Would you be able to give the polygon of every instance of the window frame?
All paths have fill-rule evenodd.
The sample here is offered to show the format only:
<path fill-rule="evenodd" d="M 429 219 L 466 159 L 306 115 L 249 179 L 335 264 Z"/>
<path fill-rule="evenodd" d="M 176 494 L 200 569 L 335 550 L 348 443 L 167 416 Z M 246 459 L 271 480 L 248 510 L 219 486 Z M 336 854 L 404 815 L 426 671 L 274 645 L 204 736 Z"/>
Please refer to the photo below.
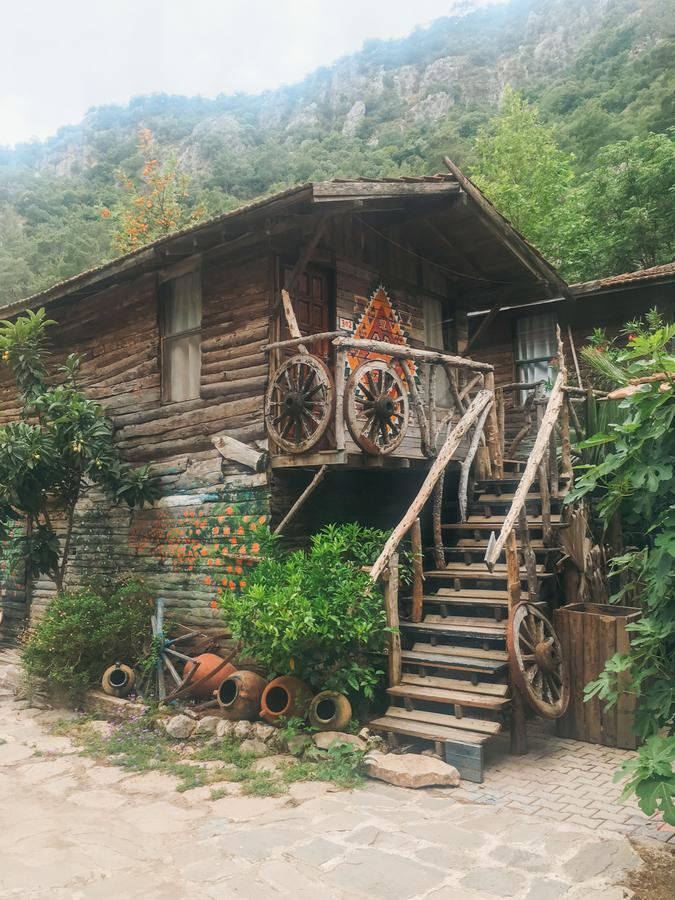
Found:
<path fill-rule="evenodd" d="M 548 364 L 555 354 L 555 328 L 557 320 L 555 313 L 532 313 L 528 315 L 515 316 L 513 320 L 513 342 L 514 376 L 516 383 L 536 383 L 525 381 L 521 375 L 521 367 L 547 362 Z M 543 317 L 550 318 L 552 326 L 550 351 L 544 355 L 529 357 L 519 357 L 518 353 L 519 339 L 519 325 L 525 321 Z M 521 406 L 525 403 L 530 392 L 522 390 L 519 394 Z M 547 381 L 550 379 L 547 372 Z"/>
<path fill-rule="evenodd" d="M 174 399 L 171 395 L 170 349 L 188 341 L 196 336 L 201 337 L 203 322 L 203 297 L 201 269 L 196 268 L 191 270 L 177 272 L 173 275 L 162 280 L 158 286 L 159 351 L 160 365 L 160 398 L 162 405 L 187 402 L 201 398 L 201 339 L 199 343 L 199 356 L 197 386 L 196 395 L 180 399 Z M 182 277 L 198 275 L 199 291 L 199 325 L 193 327 L 180 332 L 166 334 L 167 322 L 167 300 L 174 284 Z"/>

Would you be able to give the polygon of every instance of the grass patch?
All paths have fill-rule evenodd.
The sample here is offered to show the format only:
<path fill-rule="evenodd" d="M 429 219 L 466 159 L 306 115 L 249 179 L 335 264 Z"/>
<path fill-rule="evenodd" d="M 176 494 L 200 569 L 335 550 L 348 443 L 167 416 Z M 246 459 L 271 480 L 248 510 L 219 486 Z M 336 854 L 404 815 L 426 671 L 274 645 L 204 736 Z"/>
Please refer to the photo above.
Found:
<path fill-rule="evenodd" d="M 215 742 L 207 737 L 189 739 L 190 759 L 184 756 L 185 742 L 175 740 L 168 736 L 154 712 L 110 727 L 110 734 L 102 734 L 92 728 L 92 719 L 87 717 L 59 721 L 52 729 L 53 734 L 66 735 L 81 745 L 83 754 L 98 760 L 112 763 L 136 773 L 156 771 L 178 778 L 177 791 L 181 792 L 222 782 L 242 783 L 242 793 L 252 796 L 277 796 L 287 792 L 290 784 L 300 781 L 327 781 L 346 789 L 357 787 L 363 783 L 362 770 L 363 753 L 347 745 L 322 751 L 312 746 L 306 753 L 304 759 L 292 762 L 275 773 L 253 771 L 252 765 L 257 756 L 242 751 L 239 743 L 231 737 Z M 227 795 L 226 788 L 215 786 L 210 793 L 213 800 Z M 219 762 L 222 766 L 207 766 L 199 764 Z"/>

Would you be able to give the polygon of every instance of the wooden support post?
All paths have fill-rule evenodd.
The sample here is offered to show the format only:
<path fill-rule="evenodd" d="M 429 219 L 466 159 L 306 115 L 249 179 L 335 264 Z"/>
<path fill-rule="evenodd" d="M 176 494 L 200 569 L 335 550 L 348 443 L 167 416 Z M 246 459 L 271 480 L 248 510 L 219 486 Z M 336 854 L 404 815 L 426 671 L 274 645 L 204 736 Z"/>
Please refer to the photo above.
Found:
<path fill-rule="evenodd" d="M 551 497 L 557 497 L 559 492 L 559 477 L 557 453 L 556 431 L 554 426 L 551 430 L 549 437 L 549 448 L 548 446 L 549 460 L 548 467 L 549 471 L 550 493 Z M 564 398 L 562 404 L 564 407 Z"/>
<path fill-rule="evenodd" d="M 520 509 L 518 529 L 521 548 L 527 574 L 528 590 L 528 598 L 529 602 L 534 603 L 538 598 L 538 579 L 536 569 L 536 557 L 531 545 L 526 511 L 524 507 Z"/>
<path fill-rule="evenodd" d="M 485 376 L 485 387 L 487 391 L 491 392 L 493 401 L 491 405 L 487 420 L 486 431 L 486 440 L 490 456 L 493 477 L 498 478 L 503 478 L 503 458 L 501 454 L 501 440 L 499 434 L 499 426 L 497 418 L 494 373 L 489 371 Z"/>
<path fill-rule="evenodd" d="M 561 412 L 561 458 L 562 474 L 571 479 L 573 472 L 571 451 L 570 428 L 570 414 L 571 400 L 569 395 L 565 395 Z"/>
<path fill-rule="evenodd" d="M 411 540 L 413 560 L 412 606 L 411 620 L 416 623 L 421 622 L 423 606 L 423 551 L 422 544 L 421 525 L 419 517 L 414 520 L 411 530 Z"/>
<path fill-rule="evenodd" d="M 500 455 L 503 461 L 505 450 L 505 399 L 503 390 L 497 388 L 495 396 L 497 409 L 497 415 L 499 434 Z"/>
<path fill-rule="evenodd" d="M 461 521 L 465 523 L 468 503 L 468 485 L 471 466 L 481 440 L 487 417 L 489 413 L 489 407 L 485 408 L 476 424 L 467 455 L 462 462 L 458 494 L 459 498 L 460 516 Z"/>
<path fill-rule="evenodd" d="M 328 222 L 329 214 L 324 213 L 317 223 L 306 244 L 300 254 L 299 258 L 290 274 L 286 288 L 289 293 L 293 292 L 323 235 Z"/>
<path fill-rule="evenodd" d="M 345 449 L 345 445 L 346 435 L 345 430 L 344 407 L 346 351 L 338 349 L 336 354 L 335 369 L 335 395 L 336 399 L 335 410 L 335 434 L 336 450 L 341 451 Z"/>
<path fill-rule="evenodd" d="M 445 473 L 442 473 L 439 478 L 434 488 L 432 512 L 432 522 L 434 542 L 434 556 L 435 564 L 438 569 L 445 569 L 446 563 L 442 525 L 442 511 Z"/>
<path fill-rule="evenodd" d="M 282 302 L 287 325 L 292 338 L 298 338 L 302 337 L 299 328 L 289 293 L 285 288 L 281 292 Z M 303 344 L 299 344 L 298 349 L 300 353 L 307 354 L 308 352 L 307 347 Z"/>
<path fill-rule="evenodd" d="M 438 429 L 437 424 L 437 407 L 436 403 L 437 389 L 437 365 L 431 363 L 429 367 L 428 392 L 429 426 L 429 438 L 430 448 L 434 454 L 437 452 Z"/>
<path fill-rule="evenodd" d="M 280 534 L 287 525 L 295 516 L 299 510 L 322 481 L 327 471 L 327 466 L 323 465 L 315 474 L 310 482 L 273 532 L 275 535 Z"/>
<path fill-rule="evenodd" d="M 511 609 L 520 602 L 521 596 L 520 566 L 517 549 L 516 535 L 515 530 L 511 530 L 507 539 L 505 548 L 506 552 L 507 580 L 507 589 L 509 600 L 509 605 Z"/>
<path fill-rule="evenodd" d="M 408 531 L 428 499 L 441 475 L 466 434 L 487 405 L 492 402 L 492 395 L 486 391 L 482 391 L 475 397 L 466 413 L 451 432 L 429 470 L 423 483 L 405 515 L 392 532 L 371 571 L 371 578 L 375 583 L 382 574 L 402 538 Z"/>
<path fill-rule="evenodd" d="M 538 472 L 539 488 L 541 496 L 541 505 L 543 541 L 546 546 L 550 546 L 552 541 L 551 512 L 550 496 L 548 486 L 547 468 L 544 460 L 539 465 Z"/>
<path fill-rule="evenodd" d="M 388 632 L 389 651 L 388 656 L 388 676 L 389 686 L 393 687 L 401 682 L 402 674 L 402 668 L 401 645 L 399 627 L 398 595 L 399 589 L 398 560 L 398 553 L 394 553 L 387 566 L 388 575 L 385 585 L 384 592 L 386 621 Z"/>
<path fill-rule="evenodd" d="M 420 431 L 422 452 L 425 456 L 430 457 L 434 455 L 430 440 L 429 429 L 429 425 L 422 400 L 418 390 L 415 378 L 409 370 L 408 366 L 404 364 L 403 369 L 406 380 L 408 386 L 410 401 L 416 415 Z"/>

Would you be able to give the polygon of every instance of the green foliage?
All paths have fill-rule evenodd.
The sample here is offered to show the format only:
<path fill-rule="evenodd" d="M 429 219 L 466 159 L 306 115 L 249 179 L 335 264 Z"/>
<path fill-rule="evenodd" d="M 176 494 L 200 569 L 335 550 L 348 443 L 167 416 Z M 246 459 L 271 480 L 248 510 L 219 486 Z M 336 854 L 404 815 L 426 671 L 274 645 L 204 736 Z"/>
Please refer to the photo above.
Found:
<path fill-rule="evenodd" d="M 2 360 L 13 374 L 21 407 L 21 418 L 0 428 L 0 536 L 4 539 L 11 537 L 5 523 L 25 518 L 28 525 L 26 534 L 13 539 L 26 559 L 28 576 L 50 575 L 60 590 L 64 584 L 76 507 L 79 500 L 96 484 L 113 502 L 139 507 L 155 498 L 156 490 L 149 480 L 149 468 L 134 469 L 121 459 L 113 443 L 112 428 L 103 408 L 80 391 L 77 384 L 79 359 L 71 354 L 62 366 L 49 374 L 47 368 L 47 330 L 54 325 L 42 309 L 0 324 L 0 351 Z M 65 537 L 61 545 L 51 521 L 55 510 L 65 513 L 66 525 Z M 55 377 L 60 383 L 47 383 Z"/>
<path fill-rule="evenodd" d="M 590 495 L 605 527 L 618 516 L 622 524 L 626 552 L 610 561 L 611 573 L 620 576 L 621 588 L 610 600 L 627 603 L 634 597 L 642 606 L 643 616 L 631 627 L 631 652 L 611 657 L 599 679 L 586 687 L 586 698 L 598 696 L 610 706 L 616 703 L 620 693 L 628 691 L 637 695 L 636 732 L 643 742 L 636 761 L 621 771 L 631 777 L 626 788 L 635 792 L 645 813 L 650 814 L 657 805 L 668 822 L 675 824 L 672 801 L 675 719 L 675 414 L 674 384 L 675 360 L 671 350 L 675 326 L 666 325 L 654 310 L 644 322 L 630 322 L 626 329 L 627 342 L 603 342 L 584 349 L 584 359 L 599 372 L 602 385 L 625 385 L 632 379 L 659 378 L 637 384 L 637 390 L 618 404 L 619 415 L 580 447 L 605 447 L 602 460 L 582 468 L 582 474 L 566 502 L 573 502 Z"/>
<path fill-rule="evenodd" d="M 312 537 L 309 550 L 288 553 L 274 543 L 265 550 L 266 556 L 253 570 L 245 589 L 239 593 L 229 592 L 223 595 L 221 603 L 225 619 L 236 637 L 243 642 L 245 654 L 253 657 L 273 674 L 296 674 L 317 691 L 326 688 L 372 697 L 382 672 L 378 665 L 385 646 L 386 626 L 382 594 L 361 567 L 373 564 L 388 535 L 375 529 L 364 528 L 355 523 L 341 526 L 329 525 Z"/>
<path fill-rule="evenodd" d="M 475 161 L 472 167 L 473 178 L 500 211 L 547 256 L 554 262 L 562 259 L 562 250 L 558 243 L 568 190 L 573 177 L 571 157 L 558 148 L 552 127 L 543 123 L 538 110 L 512 89 L 506 88 L 499 115 L 479 131 L 474 144 Z"/>
<path fill-rule="evenodd" d="M 30 632 L 22 651 L 22 664 L 28 676 L 48 679 L 50 687 L 67 692 L 73 702 L 79 700 L 87 689 L 99 681 L 105 668 L 118 660 L 133 664 L 140 658 L 149 632 L 151 615 L 153 610 L 153 598 L 140 582 L 131 581 L 114 587 L 106 594 L 87 588 L 71 592 L 63 592 L 50 602 L 44 614 Z"/>

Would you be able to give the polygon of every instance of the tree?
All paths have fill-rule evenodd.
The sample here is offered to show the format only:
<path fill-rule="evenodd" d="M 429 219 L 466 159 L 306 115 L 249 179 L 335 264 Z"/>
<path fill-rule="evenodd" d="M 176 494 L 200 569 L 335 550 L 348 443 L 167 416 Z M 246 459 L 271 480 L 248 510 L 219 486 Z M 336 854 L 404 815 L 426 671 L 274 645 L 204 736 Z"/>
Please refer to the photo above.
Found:
<path fill-rule="evenodd" d="M 621 574 L 622 588 L 610 599 L 614 602 L 638 601 L 644 613 L 638 622 L 630 626 L 631 644 L 629 653 L 613 655 L 599 679 L 586 687 L 587 698 L 597 695 L 612 707 L 622 692 L 631 692 L 637 696 L 636 731 L 642 743 L 637 758 L 625 761 L 617 776 L 628 778 L 624 796 L 634 791 L 644 812 L 649 815 L 660 809 L 667 823 L 675 824 L 675 775 L 672 768 L 675 761 L 675 357 L 672 353 L 675 326 L 664 324 L 655 310 L 643 322 L 632 322 L 626 327 L 627 347 L 609 341 L 599 332 L 594 345 L 583 349 L 584 360 L 596 371 L 604 384 L 624 386 L 617 416 L 613 415 L 605 432 L 592 435 L 581 447 L 602 447 L 605 451 L 601 461 L 586 468 L 565 502 L 571 503 L 590 496 L 605 529 L 619 516 L 627 550 L 610 561 L 611 574 Z"/>
<path fill-rule="evenodd" d="M 653 134 L 609 145 L 598 153 L 597 164 L 583 179 L 577 191 L 575 215 L 570 216 L 570 221 L 576 225 L 576 240 L 568 241 L 570 273 L 580 278 L 591 278 L 631 271 L 672 261 L 675 251 L 675 128 L 664 134 Z"/>
<path fill-rule="evenodd" d="M 123 171 L 118 172 L 124 194 L 123 199 L 110 210 L 107 206 L 100 211 L 103 219 L 110 219 L 114 224 L 113 242 L 116 250 L 122 253 L 130 252 L 166 235 L 196 223 L 204 217 L 205 210 L 202 204 L 193 206 L 190 201 L 187 176 L 178 172 L 176 157 L 171 157 L 161 166 L 158 160 L 152 132 L 146 128 L 141 128 L 138 133 L 138 149 L 144 161 L 139 184 Z"/>
<path fill-rule="evenodd" d="M 473 178 L 500 212 L 544 254 L 555 263 L 565 258 L 558 237 L 561 222 L 573 179 L 572 157 L 558 148 L 552 126 L 544 124 L 537 108 L 529 103 L 518 93 L 507 87 L 504 95 L 499 115 L 478 131 L 474 145 Z"/>
<path fill-rule="evenodd" d="M 31 311 L 13 321 L 2 322 L 0 328 L 0 351 L 2 360 L 12 371 L 21 408 L 21 418 L 0 428 L 0 539 L 10 541 L 15 554 L 25 560 L 29 578 L 44 574 L 51 576 L 60 592 L 64 586 L 78 501 L 96 484 L 113 503 L 126 502 L 130 507 L 139 506 L 156 498 L 156 489 L 149 479 L 148 467 L 135 470 L 121 459 L 112 441 L 112 426 L 101 407 L 77 388 L 79 359 L 72 353 L 63 366 L 48 374 L 46 365 L 48 328 L 56 323 L 46 318 L 45 309 L 40 309 L 36 314 Z M 54 513 L 61 514 L 65 521 L 65 535 L 61 544 L 53 522 Z M 26 521 L 26 534 L 18 538 L 11 535 L 11 522 Z M 48 386 L 48 375 L 62 381 Z"/>

